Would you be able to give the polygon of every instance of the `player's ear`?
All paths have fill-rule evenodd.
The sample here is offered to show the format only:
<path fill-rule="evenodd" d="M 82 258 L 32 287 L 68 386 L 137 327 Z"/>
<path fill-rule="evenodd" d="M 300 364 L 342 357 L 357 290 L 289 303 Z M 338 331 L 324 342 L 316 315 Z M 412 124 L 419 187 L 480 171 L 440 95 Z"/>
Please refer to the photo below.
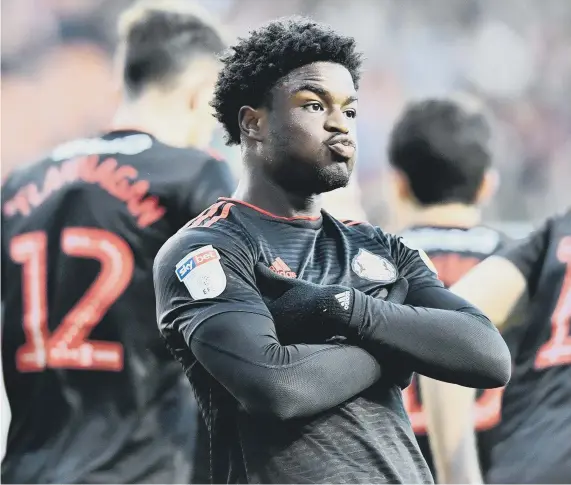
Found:
<path fill-rule="evenodd" d="M 238 118 L 239 116 L 239 124 L 241 133 L 246 137 L 255 141 L 262 141 L 264 137 L 265 119 L 265 113 L 263 109 L 255 109 L 249 106 L 244 106 L 240 108 Z"/>
<path fill-rule="evenodd" d="M 479 206 L 485 204 L 494 197 L 499 187 L 500 183 L 500 176 L 498 171 L 494 169 L 490 169 L 486 171 L 476 197 L 476 202 Z"/>

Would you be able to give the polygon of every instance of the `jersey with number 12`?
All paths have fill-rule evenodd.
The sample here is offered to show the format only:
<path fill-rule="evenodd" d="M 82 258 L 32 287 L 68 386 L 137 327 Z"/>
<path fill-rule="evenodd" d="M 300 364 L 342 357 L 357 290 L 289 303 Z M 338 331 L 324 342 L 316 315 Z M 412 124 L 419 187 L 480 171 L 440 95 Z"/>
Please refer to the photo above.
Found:
<path fill-rule="evenodd" d="M 2 464 L 2 481 L 10 483 L 78 483 L 187 482 L 193 449 L 185 449 L 192 439 L 193 402 L 188 387 L 181 380 L 180 367 L 165 350 L 156 328 L 154 296 L 151 273 L 154 256 L 163 243 L 183 225 L 220 196 L 229 194 L 234 184 L 227 165 L 198 150 L 167 147 L 149 134 L 134 130 L 119 130 L 96 138 L 77 140 L 58 146 L 47 159 L 11 173 L 2 188 L 2 353 L 4 378 L 12 416 L 6 455 Z M 191 422 L 183 435 L 177 420 Z"/>

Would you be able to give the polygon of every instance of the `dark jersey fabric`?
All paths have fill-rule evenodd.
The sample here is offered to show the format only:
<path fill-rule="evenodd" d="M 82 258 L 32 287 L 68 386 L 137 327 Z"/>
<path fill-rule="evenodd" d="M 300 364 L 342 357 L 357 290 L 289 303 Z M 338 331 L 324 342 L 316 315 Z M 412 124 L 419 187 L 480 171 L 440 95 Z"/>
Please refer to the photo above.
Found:
<path fill-rule="evenodd" d="M 189 481 L 194 434 L 196 405 L 179 366 L 165 350 L 156 327 L 152 269 L 155 254 L 168 238 L 220 196 L 231 194 L 233 182 L 228 166 L 202 151 L 166 146 L 147 133 L 121 129 L 96 138 L 72 141 L 56 148 L 49 158 L 10 174 L 2 189 L 2 354 L 4 378 L 12 415 L 5 457 L 2 464 L 3 483 L 179 483 Z"/>
<path fill-rule="evenodd" d="M 530 300 L 526 312 L 525 327 L 513 353 L 514 361 L 512 378 L 504 393 L 501 424 L 498 428 L 498 437 L 491 453 L 491 464 L 485 479 L 490 483 L 570 483 L 571 479 L 571 295 L 571 210 L 565 214 L 553 217 L 524 241 L 500 251 L 499 255 L 511 261 L 520 269 L 527 281 Z"/>
<path fill-rule="evenodd" d="M 439 279 L 448 287 L 452 285 L 475 265 L 504 247 L 508 242 L 508 238 L 497 230 L 484 226 L 477 226 L 470 228 L 435 226 L 414 226 L 402 233 L 403 238 L 410 246 L 422 248 L 428 255 L 438 271 Z M 495 433 L 494 429 L 499 422 L 501 414 L 501 400 L 503 388 L 477 390 L 476 413 L 476 425 L 480 463 L 484 473 L 489 468 L 489 456 Z M 421 450 L 436 480 L 435 468 L 427 434 L 426 416 L 423 410 L 418 378 L 415 376 L 410 386 L 403 391 L 403 399 Z M 510 340 L 508 335 L 508 345 Z"/>
<path fill-rule="evenodd" d="M 340 222 L 324 211 L 319 218 L 300 217 L 290 218 L 277 217 L 240 201 L 222 199 L 184 228 L 163 247 L 155 262 L 155 284 L 160 286 L 157 295 L 159 323 L 167 344 L 183 364 L 196 393 L 207 424 L 210 445 L 208 456 L 211 467 L 210 481 L 219 483 L 432 483 L 431 475 L 419 450 L 403 405 L 399 386 L 379 382 L 344 402 L 315 416 L 283 420 L 250 413 L 203 368 L 189 348 L 196 329 L 226 312 L 250 314 L 271 318 L 255 279 L 254 267 L 259 261 L 280 274 L 324 285 L 336 284 L 354 288 L 370 295 L 377 295 L 400 275 L 409 281 L 409 293 L 428 287 L 443 287 L 417 251 L 402 244 L 399 239 L 365 223 Z M 222 294 L 201 299 L 198 289 L 208 293 L 220 283 L 218 274 L 202 275 L 192 297 L 182 282 L 179 261 L 188 263 L 188 254 L 211 254 L 208 245 L 217 251 L 226 280 Z M 161 289 L 169 287 L 169 294 L 162 294 Z"/>

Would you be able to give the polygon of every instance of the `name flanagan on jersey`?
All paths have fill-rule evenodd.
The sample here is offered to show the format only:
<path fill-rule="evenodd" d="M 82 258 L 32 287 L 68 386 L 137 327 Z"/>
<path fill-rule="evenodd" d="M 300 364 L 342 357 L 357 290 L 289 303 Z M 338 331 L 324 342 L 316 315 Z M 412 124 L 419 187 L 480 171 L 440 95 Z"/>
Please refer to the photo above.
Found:
<path fill-rule="evenodd" d="M 84 157 L 79 157 L 64 162 L 59 166 L 52 166 L 47 171 L 43 183 L 40 187 L 35 183 L 30 183 L 19 189 L 15 196 L 6 202 L 3 208 L 4 216 L 10 217 L 20 214 L 26 216 L 30 214 L 33 208 L 40 206 L 48 197 L 66 185 L 78 180 L 98 185 L 111 195 L 126 203 L 127 209 L 137 220 L 138 227 L 147 227 L 163 217 L 167 210 L 160 205 L 157 197 L 147 195 L 151 184 L 146 180 L 135 180 L 138 176 L 138 172 L 132 165 L 124 165 L 118 166 L 118 162 L 113 158 L 107 158 L 99 165 L 99 158 L 96 154 Z"/>

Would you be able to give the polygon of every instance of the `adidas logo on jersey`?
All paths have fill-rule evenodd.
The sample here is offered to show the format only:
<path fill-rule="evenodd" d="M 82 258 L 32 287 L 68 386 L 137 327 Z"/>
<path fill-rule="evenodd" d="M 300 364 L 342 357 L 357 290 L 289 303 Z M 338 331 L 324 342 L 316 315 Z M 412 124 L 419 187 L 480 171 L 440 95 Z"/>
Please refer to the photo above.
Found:
<path fill-rule="evenodd" d="M 344 310 L 349 310 L 351 295 L 350 296 L 350 291 L 348 290 L 335 295 L 335 299 L 336 298 L 338 302 Z"/>
<path fill-rule="evenodd" d="M 291 270 L 288 266 L 282 259 L 278 257 L 274 261 L 270 267 L 270 270 L 282 276 L 290 278 L 297 278 L 297 274 Z"/>

